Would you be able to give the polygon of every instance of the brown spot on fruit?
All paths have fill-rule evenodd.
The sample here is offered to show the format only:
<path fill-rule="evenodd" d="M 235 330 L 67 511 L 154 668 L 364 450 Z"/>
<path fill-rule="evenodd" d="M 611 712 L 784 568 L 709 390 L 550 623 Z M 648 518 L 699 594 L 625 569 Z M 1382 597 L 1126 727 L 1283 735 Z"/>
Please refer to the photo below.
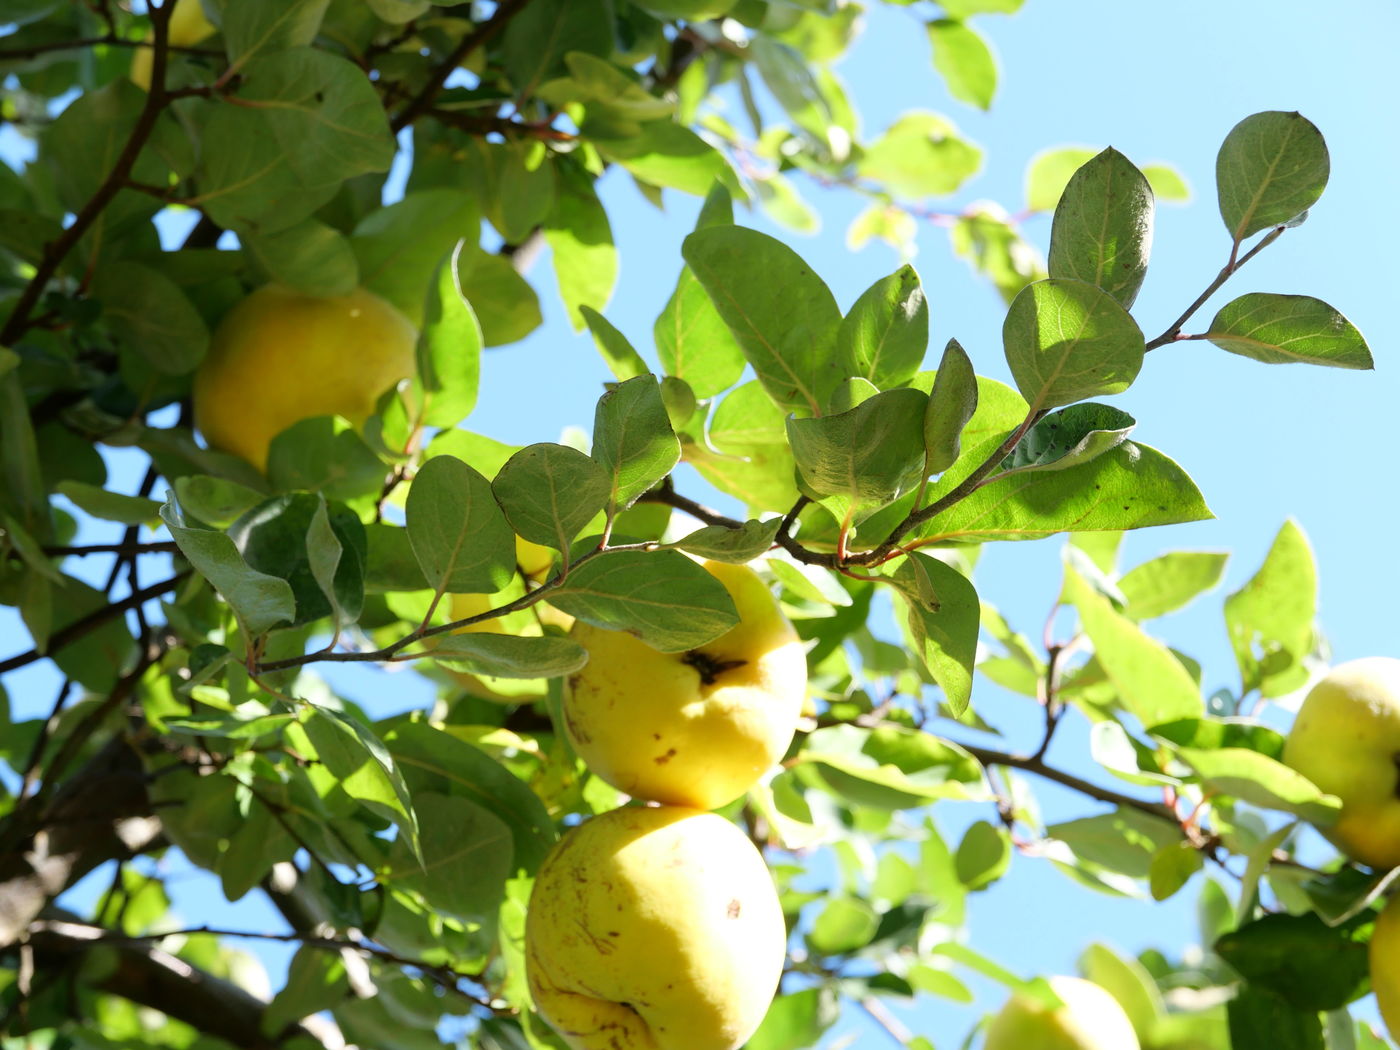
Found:
<path fill-rule="evenodd" d="M 741 911 L 741 903 L 739 899 L 735 898 L 729 902 L 727 910 L 727 916 L 731 919 L 736 919 L 740 917 Z"/>
<path fill-rule="evenodd" d="M 669 748 L 665 754 L 654 757 L 654 762 L 659 765 L 663 765 L 669 762 L 671 758 L 677 754 L 677 750 L 674 748 Z"/>

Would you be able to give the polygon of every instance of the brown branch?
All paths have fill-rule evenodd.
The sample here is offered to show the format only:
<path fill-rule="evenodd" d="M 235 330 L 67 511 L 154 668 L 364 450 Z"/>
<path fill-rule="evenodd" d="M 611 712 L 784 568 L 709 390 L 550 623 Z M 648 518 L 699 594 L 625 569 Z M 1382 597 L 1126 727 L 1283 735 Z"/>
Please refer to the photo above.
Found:
<path fill-rule="evenodd" d="M 1234 244 L 1230 259 L 1208 286 L 1196 299 L 1163 333 L 1146 344 L 1145 351 L 1150 351 L 1181 339 L 1181 328 L 1229 278 L 1261 251 L 1280 237 L 1288 227 L 1278 226 L 1273 229 L 1242 257 L 1237 257 L 1239 243 Z"/>
<path fill-rule="evenodd" d="M 42 652 L 36 648 L 0 661 L 0 674 L 22 667 L 51 655 L 111 620 L 138 606 L 163 595 L 174 589 L 190 574 L 190 570 L 183 570 L 166 580 L 146 587 L 117 602 L 104 606 L 51 634 L 47 648 Z"/>
<path fill-rule="evenodd" d="M 171 541 L 158 541 L 145 543 L 122 542 L 79 546 L 46 546 L 42 548 L 44 554 L 55 557 L 82 557 L 90 555 L 111 553 L 128 556 L 136 556 L 152 554 L 169 554 L 178 553 L 178 545 Z"/>
<path fill-rule="evenodd" d="M 529 0 L 500 0 L 492 16 L 465 36 L 436 69 L 425 85 L 391 122 L 391 131 L 396 134 L 425 114 L 451 74 L 472 51 L 486 44 L 505 28 L 508 23 L 525 7 Z"/>
<path fill-rule="evenodd" d="M 78 921 L 55 919 L 38 924 L 28 941 L 39 966 L 81 974 L 99 989 L 151 1008 L 244 1050 L 277 1050 L 295 1037 L 323 1042 L 301 1024 L 292 1024 L 271 1036 L 263 1032 L 267 1003 L 232 983 L 212 975 L 167 952 L 133 939 L 104 935 L 104 931 Z M 83 967 L 84 960 L 101 946 L 104 963 L 98 967 Z M 327 1025 L 322 1034 L 330 1035 Z"/>
<path fill-rule="evenodd" d="M 53 278 L 62 262 L 123 187 L 130 176 L 140 152 L 155 129 L 156 123 L 167 102 L 164 85 L 169 51 L 168 27 L 175 0 L 166 0 L 161 5 L 150 9 L 154 38 L 150 89 L 140 114 L 122 150 L 102 183 L 77 214 L 73 222 L 57 237 L 45 245 L 43 255 L 33 275 L 16 302 L 0 334 L 0 345 L 13 346 L 27 329 L 30 316 L 49 281 Z"/>
<path fill-rule="evenodd" d="M 113 46 L 134 49 L 152 46 L 151 42 L 120 37 L 114 34 L 61 41 L 52 41 L 16 48 L 0 49 L 0 62 L 17 61 L 37 57 L 42 54 L 67 50 L 76 50 L 99 46 Z M 223 52 L 195 46 L 167 44 L 168 52 L 217 57 L 223 57 Z"/>

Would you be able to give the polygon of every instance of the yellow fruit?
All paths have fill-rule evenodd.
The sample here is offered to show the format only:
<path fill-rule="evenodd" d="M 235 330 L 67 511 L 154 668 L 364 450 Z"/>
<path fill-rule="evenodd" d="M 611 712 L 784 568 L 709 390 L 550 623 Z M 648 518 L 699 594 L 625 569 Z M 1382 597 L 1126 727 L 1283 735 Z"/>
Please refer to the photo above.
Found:
<path fill-rule="evenodd" d="M 321 298 L 302 295 L 277 285 L 266 285 L 246 297 L 228 313 L 213 336 L 209 351 L 196 374 L 193 389 L 195 423 L 211 446 L 239 455 L 264 470 L 270 443 L 278 433 L 300 420 L 321 415 L 341 415 L 359 426 L 372 412 L 380 394 L 415 371 L 416 330 L 394 306 L 363 288 L 345 296 Z"/>
<path fill-rule="evenodd" d="M 1064 1006 L 1050 1010 L 1032 998 L 1018 994 L 1012 996 L 993 1020 L 987 1032 L 984 1050 L 1139 1050 L 1140 1045 L 1130 1021 L 1114 997 L 1101 987 L 1088 981 L 1070 977 L 1051 977 L 1048 982 Z"/>
<path fill-rule="evenodd" d="M 785 957 L 786 930 L 776 891 L 761 855 L 734 825 L 715 815 L 679 807 L 621 808 L 593 818 L 567 833 L 541 867 L 531 895 L 526 928 L 526 973 L 536 1008 L 574 1050 L 736 1050 L 760 1024 L 776 990 Z"/>
<path fill-rule="evenodd" d="M 589 652 L 589 663 L 566 681 L 563 714 L 568 737 L 590 770 L 620 790 L 638 798 L 707 810 L 725 804 L 746 791 L 786 752 L 805 696 L 806 668 L 803 645 L 763 581 L 748 567 L 711 562 L 704 567 L 727 588 L 741 617 L 738 624 L 716 640 L 691 652 L 661 653 L 629 634 L 575 623 L 571 636 Z"/>
<path fill-rule="evenodd" d="M 175 0 L 175 6 L 171 14 L 168 29 L 168 43 L 180 47 L 193 47 L 214 34 L 218 30 L 207 19 L 200 0 Z M 149 46 L 135 48 L 129 78 L 145 91 L 150 89 L 154 50 Z"/>
<path fill-rule="evenodd" d="M 1400 897 L 1392 896 L 1375 923 L 1369 947 L 1369 967 L 1372 986 L 1382 1018 L 1393 1039 L 1400 1035 L 1400 903 Z"/>
<path fill-rule="evenodd" d="M 1374 868 L 1389 868 L 1400 865 L 1400 658 L 1374 657 L 1347 662 L 1334 668 L 1310 690 L 1301 707 L 1286 742 L 1282 759 L 1325 792 L 1337 796 L 1343 805 L 1337 822 L 1320 830 L 1347 855 Z"/>

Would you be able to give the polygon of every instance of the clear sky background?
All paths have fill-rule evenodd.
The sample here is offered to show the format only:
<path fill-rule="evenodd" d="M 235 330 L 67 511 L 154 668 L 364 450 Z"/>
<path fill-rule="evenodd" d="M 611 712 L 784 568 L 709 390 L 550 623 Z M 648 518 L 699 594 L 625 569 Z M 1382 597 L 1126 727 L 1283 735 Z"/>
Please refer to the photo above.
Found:
<path fill-rule="evenodd" d="M 1220 613 L 1222 598 L 1253 573 L 1282 521 L 1294 516 L 1312 539 L 1322 579 L 1321 621 L 1338 660 L 1400 652 L 1397 642 L 1396 475 L 1389 452 L 1400 393 L 1395 300 L 1400 271 L 1391 242 L 1400 119 L 1400 7 L 1391 0 L 1350 0 L 1327 6 L 1297 0 L 1029 0 L 1019 15 L 978 19 L 1002 60 L 1002 81 L 990 115 L 951 100 L 930 65 L 926 39 L 911 10 L 876 5 L 841 72 L 871 138 L 906 110 L 944 112 L 987 151 L 983 172 L 944 208 L 991 198 L 1015 212 L 1023 203 L 1025 164 L 1045 147 L 1113 145 L 1139 164 L 1169 161 L 1192 183 L 1194 200 L 1158 212 L 1152 267 L 1133 313 L 1149 338 L 1162 330 L 1216 274 L 1230 250 L 1214 199 L 1214 155 L 1235 122 L 1260 109 L 1298 110 L 1320 127 L 1332 151 L 1332 181 L 1309 219 L 1251 262 L 1197 318 L 1202 327 L 1227 299 L 1250 290 L 1311 294 L 1341 309 L 1368 338 L 1378 367 L 1374 373 L 1258 364 L 1195 341 L 1152 352 L 1134 388 L 1112 400 L 1139 420 L 1134 438 L 1172 456 L 1196 479 L 1217 520 L 1130 534 L 1123 551 L 1128 566 L 1170 548 L 1232 550 L 1225 587 L 1152 626 L 1157 635 L 1204 662 L 1206 691 L 1238 684 Z M 1071 972 L 1082 946 L 1101 939 L 1128 953 L 1155 946 L 1174 956 L 1197 939 L 1193 908 L 1200 876 L 1168 904 L 1108 898 L 1079 888 L 1043 861 L 1017 856 L 1007 877 L 971 901 L 971 942 L 1022 975 Z M 530 276 L 542 293 L 546 324 L 525 342 L 486 354 L 479 407 L 466 426 L 514 444 L 556 439 L 563 425 L 588 426 L 608 372 L 586 336 L 572 336 L 543 258 Z M 650 328 L 672 287 L 699 202 L 671 194 L 660 214 L 616 171 L 600 183 L 624 267 L 608 316 L 652 360 Z M 916 264 L 929 297 L 932 348 L 956 335 L 981 373 L 1009 382 L 1001 350 L 1002 303 L 993 289 L 951 254 L 944 229 L 923 227 Z M 901 260 L 877 243 L 854 255 L 846 248 L 845 229 L 864 202 L 848 192 L 823 190 L 796 175 L 797 186 L 822 215 L 821 233 L 803 238 L 776 229 L 756 214 L 738 220 L 786 239 L 826 278 L 843 307 Z M 1058 590 L 1061 540 L 988 546 L 976 573 L 979 592 L 1034 638 Z M 898 1014 L 941 1049 L 959 1045 L 980 1010 L 994 1008 L 1002 991 L 976 979 L 977 1006 L 952 1006 L 928 998 Z M 430 694 L 409 675 L 343 669 L 334 680 L 376 716 L 424 704 Z M 230 907 L 201 879 L 177 881 L 177 902 L 187 918 L 276 930 L 276 917 L 259 903 Z M 978 679 L 973 704 L 1017 746 L 1034 745 L 1040 730 L 1040 711 Z M 16 719 L 46 712 L 59 681 L 49 668 L 32 667 L 6 681 Z M 1056 740 L 1051 762 L 1090 774 L 1083 719 L 1071 714 Z M 1049 821 L 1103 810 L 1082 797 L 1036 782 Z M 28 647 L 28 639 L 12 610 L 0 610 L 0 656 Z M 936 812 L 950 839 L 988 807 L 944 804 Z M 882 1039 L 853 1010 L 823 1046 L 857 1036 L 864 1047 Z M 134 487 L 140 471 L 130 456 L 114 455 L 113 478 Z M 1025 233 L 1044 249 L 1049 216 L 1031 219 Z M 276 976 L 286 952 L 260 952 Z M 16 157 L 13 138 L 0 142 L 7 159 Z M 84 539 L 112 538 L 94 528 Z"/>

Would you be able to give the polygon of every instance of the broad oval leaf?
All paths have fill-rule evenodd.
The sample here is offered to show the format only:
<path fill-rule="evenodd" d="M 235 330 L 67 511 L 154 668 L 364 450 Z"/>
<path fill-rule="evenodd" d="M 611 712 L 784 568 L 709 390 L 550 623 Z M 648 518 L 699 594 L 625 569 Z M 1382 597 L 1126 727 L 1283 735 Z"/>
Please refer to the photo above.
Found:
<path fill-rule="evenodd" d="M 592 457 L 604 471 L 609 488 L 609 511 L 614 514 L 630 506 L 637 498 L 667 475 L 680 459 L 680 445 L 671 425 L 656 377 L 648 373 L 622 382 L 599 398 L 595 412 Z"/>
<path fill-rule="evenodd" d="M 1090 403 L 1073 405 L 1045 417 L 1027 432 L 1004 462 L 997 478 L 1033 470 L 1061 470 L 1086 462 L 1123 443 L 1137 422 L 1127 413 L 1107 405 Z"/>
<path fill-rule="evenodd" d="M 947 564 L 928 555 L 912 552 L 899 566 L 892 580 L 906 604 L 906 628 L 916 654 L 942 689 L 948 706 L 955 717 L 962 715 L 969 706 L 980 621 L 980 601 L 971 581 Z"/>
<path fill-rule="evenodd" d="M 1312 648 L 1318 593 L 1318 578 L 1316 562 L 1307 537 L 1295 521 L 1289 520 L 1280 528 L 1261 567 L 1246 584 L 1226 598 L 1224 609 L 1226 627 L 1241 673 L 1242 693 L 1258 688 L 1265 697 L 1281 696 L 1303 686 L 1309 676 L 1303 661 Z"/>
<path fill-rule="evenodd" d="M 551 443 L 536 443 L 516 452 L 500 470 L 492 483 L 492 490 L 515 531 L 525 539 L 565 552 L 580 530 L 606 506 L 610 491 L 609 479 L 603 466 L 585 454 L 568 446 Z"/>
<path fill-rule="evenodd" d="M 786 430 L 802 480 L 842 522 L 851 522 L 862 510 L 875 509 L 891 502 L 920 477 L 924 459 L 924 419 L 928 398 L 923 392 L 906 387 L 877 394 L 848 411 L 836 415 L 807 419 L 789 418 Z"/>
<path fill-rule="evenodd" d="M 1091 397 L 1120 393 L 1134 381 L 1142 364 L 1146 341 L 1135 321 L 1109 294 L 1090 284 L 1079 280 L 1051 279 L 1030 284 L 1018 294 L 1009 309 L 1002 329 L 1005 355 L 1020 392 L 1034 411 L 1053 408 Z"/>
<path fill-rule="evenodd" d="M 924 435 L 927 474 L 941 473 L 956 462 L 960 454 L 963 431 L 975 414 L 979 396 L 977 378 L 969 356 L 954 338 L 946 346 L 931 389 L 924 422 Z"/>
<path fill-rule="evenodd" d="M 562 611 L 597 627 L 628 632 L 662 652 L 682 652 L 714 640 L 738 622 L 738 614 L 727 591 L 715 577 L 679 551 L 611 551 L 595 556 L 571 570 L 561 587 L 551 592 L 550 603 Z"/>
<path fill-rule="evenodd" d="M 772 399 L 784 410 L 817 415 L 842 379 L 836 350 L 841 314 L 830 289 L 792 249 L 771 237 L 741 226 L 717 225 L 697 230 L 686 238 L 681 251 Z"/>
<path fill-rule="evenodd" d="M 749 520 L 737 529 L 724 526 L 706 526 L 670 544 L 675 548 L 706 559 L 740 564 L 747 563 L 770 549 L 782 521 L 779 517 L 767 521 Z"/>
<path fill-rule="evenodd" d="M 922 363 L 928 340 L 928 306 L 919 276 L 912 266 L 905 265 L 893 274 L 876 282 L 858 298 L 840 325 L 837 340 L 843 375 L 867 379 L 879 389 L 888 389 L 908 383 Z"/>
<path fill-rule="evenodd" d="M 458 262 L 465 243 L 459 243 L 454 251 L 442 261 L 429 288 L 423 313 L 423 324 L 416 346 L 418 378 L 422 385 L 424 402 L 422 423 L 440 428 L 453 428 L 470 414 L 476 403 L 479 384 L 480 360 L 483 338 L 481 327 L 460 283 Z"/>
<path fill-rule="evenodd" d="M 1323 136 L 1311 122 L 1296 112 L 1266 111 L 1245 118 L 1228 133 L 1217 155 L 1216 172 L 1219 207 L 1225 225 L 1236 243 L 1271 226 L 1295 224 L 1322 195 L 1330 173 L 1330 159 Z"/>
<path fill-rule="evenodd" d="M 438 593 L 493 593 L 508 584 L 515 571 L 515 537 L 492 493 L 490 482 L 476 470 L 452 455 L 437 455 L 425 462 L 411 483 L 405 509 L 407 535 L 427 582 Z"/>
<path fill-rule="evenodd" d="M 1375 366 L 1365 338 L 1346 317 L 1325 302 L 1309 296 L 1265 293 L 1250 293 L 1233 300 L 1217 313 L 1204 337 L 1227 351 L 1269 364 L 1304 363 L 1351 369 L 1370 369 Z"/>
<path fill-rule="evenodd" d="M 1078 279 L 1102 288 L 1127 309 L 1133 305 L 1146 273 L 1153 231 L 1153 193 L 1145 176 L 1122 154 L 1110 147 L 1079 168 L 1068 183 L 1055 209 L 1047 267 L 1052 278 Z"/>
<path fill-rule="evenodd" d="M 587 663 L 587 651 L 579 644 L 569 639 L 555 636 L 521 636 L 481 632 L 450 635 L 434 639 L 431 648 L 411 654 L 411 658 L 426 658 L 461 665 L 467 671 L 501 678 L 528 679 L 559 677 L 580 669 Z"/>
<path fill-rule="evenodd" d="M 928 27 L 935 69 L 939 72 L 953 97 L 984 110 L 989 109 L 996 89 L 998 74 L 996 59 L 986 41 L 974 28 L 957 19 L 941 18 L 931 22 Z"/>

